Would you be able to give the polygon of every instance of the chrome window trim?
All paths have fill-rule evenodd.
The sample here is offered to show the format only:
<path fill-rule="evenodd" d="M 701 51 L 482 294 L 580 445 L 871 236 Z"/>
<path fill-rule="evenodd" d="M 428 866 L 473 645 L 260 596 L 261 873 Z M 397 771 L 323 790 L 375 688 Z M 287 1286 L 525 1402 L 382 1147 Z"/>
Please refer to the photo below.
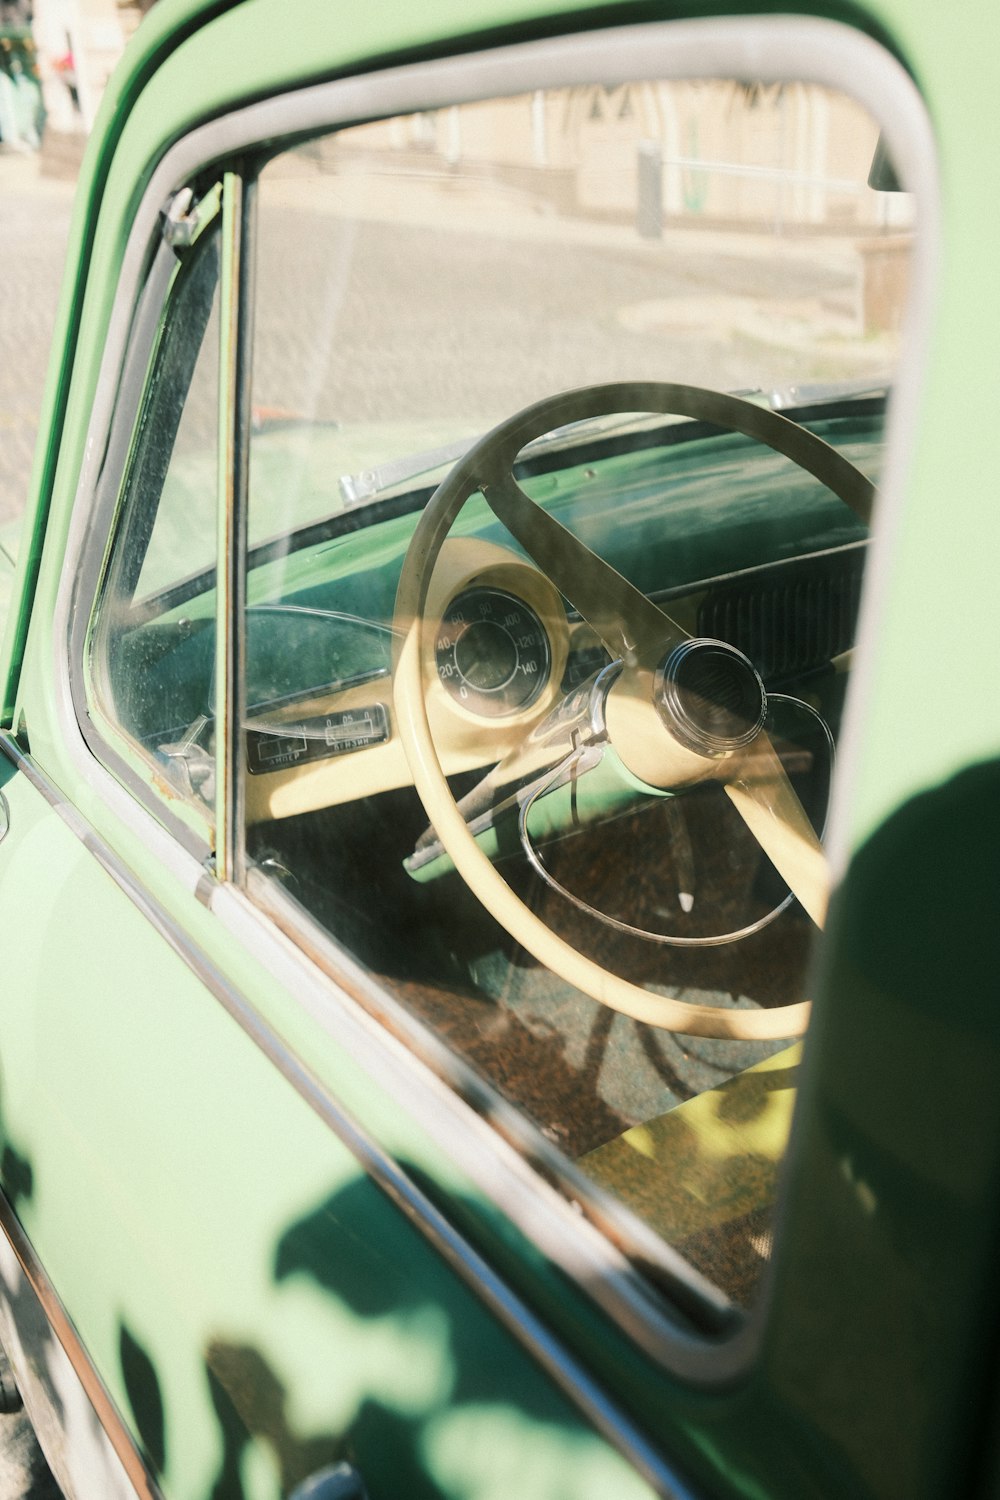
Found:
<path fill-rule="evenodd" d="M 841 764 L 830 822 L 828 848 L 835 882 L 845 873 L 849 849 L 849 809 L 858 767 L 862 711 L 872 692 L 871 663 L 902 506 L 905 462 L 914 445 L 930 303 L 938 255 L 938 188 L 935 144 L 925 109 L 910 75 L 879 43 L 845 25 L 817 18 L 785 15 L 660 22 L 506 47 L 322 84 L 248 106 L 192 131 L 166 154 L 152 175 L 126 249 L 118 299 L 108 335 L 71 525 L 54 629 L 57 713 L 75 767 L 126 826 L 143 837 L 154 854 L 192 890 L 204 872 L 157 823 L 148 788 L 133 786 L 144 807 L 88 753 L 72 705 L 82 672 L 81 639 L 93 602 L 74 589 L 74 575 L 104 540 L 86 535 L 113 410 L 113 401 L 151 236 L 163 201 L 203 166 L 253 147 L 254 142 L 349 124 L 357 120 L 564 84 L 625 82 L 629 77 L 751 76 L 775 82 L 801 80 L 842 89 L 867 108 L 880 125 L 903 182 L 920 196 L 921 208 L 901 378 L 894 396 L 877 535 L 869 558 L 859 631 L 859 666 L 848 697 Z M 607 1291 L 603 1304 L 634 1337 L 636 1309 L 650 1319 L 639 1342 L 667 1369 L 705 1385 L 732 1379 L 752 1363 L 766 1324 L 769 1277 L 745 1323 L 732 1337 L 715 1343 L 682 1334 L 665 1314 L 650 1318 L 646 1283 L 609 1242 L 578 1217 L 495 1131 L 471 1174 L 479 1187 L 536 1243 L 555 1244 L 555 1261 L 590 1292 L 596 1280 Z M 467 1134 L 490 1128 L 418 1059 L 345 998 L 356 980 L 345 957 L 328 977 L 237 891 L 213 886 L 211 905 L 221 924 L 283 984 L 296 992 L 335 1038 L 361 1060 L 393 1058 L 417 1123 L 432 1135 L 445 1096 Z M 458 1154 L 453 1124 L 441 1143 L 453 1160 Z"/>
<path fill-rule="evenodd" d="M 245 876 L 245 827 L 246 795 L 241 726 L 246 718 L 246 684 L 245 680 L 250 401 L 253 336 L 256 181 L 236 170 L 225 172 L 222 199 L 221 335 L 217 507 L 216 670 L 215 674 L 216 740 L 215 868 L 219 879 L 241 883 Z"/>

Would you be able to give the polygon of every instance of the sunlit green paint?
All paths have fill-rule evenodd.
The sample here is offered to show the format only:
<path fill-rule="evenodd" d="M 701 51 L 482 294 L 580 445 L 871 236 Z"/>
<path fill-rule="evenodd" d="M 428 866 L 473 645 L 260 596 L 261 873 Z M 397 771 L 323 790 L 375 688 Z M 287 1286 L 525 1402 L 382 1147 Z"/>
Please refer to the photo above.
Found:
<path fill-rule="evenodd" d="M 884 605 L 892 630 L 879 629 L 851 824 L 855 845 L 871 834 L 888 812 L 922 787 L 940 782 L 971 760 L 988 758 L 1000 748 L 996 694 L 969 690 L 969 684 L 987 683 L 996 673 L 996 645 L 988 630 L 970 629 L 964 603 L 995 595 L 1000 518 L 994 495 L 996 355 L 1000 333 L 1000 293 L 983 257 L 1000 188 L 1000 163 L 982 112 L 995 87 L 999 16 L 989 4 L 946 7 L 906 0 L 885 0 L 871 8 L 898 44 L 925 97 L 936 139 L 941 185 L 940 247 L 928 296 L 920 375 L 921 395 L 913 451 L 905 474 L 904 519 L 894 529 Z"/>
<path fill-rule="evenodd" d="M 981 602 L 995 597 L 997 541 L 994 464 L 1000 307 L 990 249 L 1000 169 L 982 113 L 995 94 L 999 18 L 992 7 L 895 0 L 855 12 L 891 36 L 926 95 L 941 155 L 942 213 L 913 449 L 897 493 L 849 811 L 852 843 L 862 851 L 831 929 L 820 1024 L 809 1048 L 788 1209 L 804 1227 L 782 1247 L 761 1358 L 736 1390 L 698 1393 L 657 1371 L 482 1204 L 456 1203 L 453 1216 L 469 1225 L 660 1443 L 717 1495 L 891 1494 L 894 1473 L 908 1498 L 953 1493 L 977 1442 L 996 1253 L 996 1010 L 969 1000 L 985 991 L 963 922 L 983 890 L 975 872 L 950 865 L 939 905 L 908 902 L 908 881 L 876 859 L 887 815 L 964 764 L 998 753 L 995 637 Z M 454 1329 L 483 1316 L 401 1222 L 378 1251 L 395 1280 L 390 1310 L 365 1318 L 294 1274 L 275 1281 L 275 1249 L 288 1226 L 361 1181 L 350 1158 L 93 865 L 82 847 L 18 778 L 6 784 L 14 831 L 0 851 L 5 976 L 0 999 L 4 1143 L 31 1162 L 35 1187 L 17 1207 L 124 1412 L 132 1404 L 121 1368 L 121 1325 L 154 1360 L 167 1400 L 166 1476 L 173 1495 L 201 1494 L 222 1460 L 222 1437 L 207 1394 L 207 1348 L 261 1340 L 280 1378 L 301 1363 L 309 1375 L 288 1416 L 300 1436 L 342 1419 L 366 1394 L 419 1428 L 419 1461 L 447 1494 L 498 1494 L 511 1446 L 534 1455 L 530 1494 L 589 1493 L 594 1474 L 617 1496 L 636 1483 L 495 1327 L 475 1323 L 512 1396 L 454 1407 Z M 174 48 L 175 33 L 216 9 L 161 0 L 104 100 L 73 228 L 18 578 L 30 583 L 44 536 L 46 551 L 36 594 L 20 601 L 0 664 L 19 663 L 19 626 L 35 611 L 20 700 L 38 760 L 285 1038 L 378 1137 L 432 1174 L 443 1191 L 462 1190 L 459 1175 L 287 994 L 278 991 L 75 776 L 52 705 L 52 619 L 77 474 L 124 242 L 155 159 L 185 129 L 238 100 L 478 31 L 516 38 L 532 7 L 506 2 L 357 7 L 340 23 L 327 4 L 247 0 Z M 915 1000 L 904 938 L 937 925 L 955 949 Z M 938 862 L 968 816 L 903 845 L 907 860 Z M 251 1493 L 265 1493 L 274 1476 L 274 1448 L 259 1442 L 242 1462 Z M 893 938 L 896 979 L 871 973 L 878 928 Z M 585 7 L 549 6 L 570 25 L 586 24 Z M 76 941 L 95 956 L 85 972 L 68 960 Z M 90 1117 L 96 1134 L 80 1137 L 76 1121 Z M 167 1157 L 157 1115 L 169 1121 Z"/>

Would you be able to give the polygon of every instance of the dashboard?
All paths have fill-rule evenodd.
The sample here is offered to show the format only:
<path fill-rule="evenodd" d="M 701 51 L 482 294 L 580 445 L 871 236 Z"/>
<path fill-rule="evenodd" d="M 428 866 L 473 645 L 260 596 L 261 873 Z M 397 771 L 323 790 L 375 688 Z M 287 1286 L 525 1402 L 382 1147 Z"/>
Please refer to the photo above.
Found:
<path fill-rule="evenodd" d="M 407 785 L 412 777 L 395 730 L 392 697 L 393 629 L 382 623 L 321 609 L 270 604 L 248 610 L 249 705 L 246 732 L 248 814 L 252 822 L 285 817 Z M 521 741 L 565 695 L 609 662 L 606 650 L 537 568 L 510 550 L 476 539 L 455 539 L 443 548 L 427 608 L 435 623 L 424 664 L 431 728 L 447 775 L 489 766 Z M 850 650 L 864 558 L 863 544 L 852 544 L 803 558 L 756 568 L 667 593 L 672 615 L 694 634 L 727 640 L 760 663 L 768 684 L 807 677 Z M 808 632 L 797 620 L 805 594 L 812 602 Z"/>
<path fill-rule="evenodd" d="M 250 704 L 247 717 L 248 817 L 253 821 L 293 816 L 317 806 L 331 806 L 409 784 L 411 777 L 401 743 L 394 732 L 391 693 L 393 628 L 380 623 L 297 606 L 269 606 L 248 611 L 248 673 Z M 498 759 L 550 711 L 563 692 L 570 652 L 571 622 L 559 593 L 537 568 L 508 549 L 478 538 L 456 538 L 442 549 L 427 607 L 435 628 L 429 632 L 424 670 L 432 728 L 447 774 L 480 768 Z M 581 670 L 580 651 L 593 653 L 595 643 L 586 626 L 575 626 L 574 670 Z M 268 666 L 272 659 L 285 663 L 281 693 Z M 330 663 L 339 664 L 339 675 L 330 674 Z"/>
<path fill-rule="evenodd" d="M 670 489 L 664 490 L 664 452 L 654 446 L 622 457 L 589 444 L 574 464 L 561 455 L 558 470 L 522 479 L 528 491 L 544 485 L 545 505 L 692 636 L 729 642 L 753 660 L 770 690 L 823 670 L 853 643 L 866 534 L 847 509 L 786 461 L 754 452 L 738 435 L 689 437 L 683 427 L 657 431 L 654 441 L 669 443 Z M 396 587 L 422 495 L 330 521 L 295 538 L 292 574 L 263 549 L 249 560 L 246 624 L 247 704 L 244 721 L 247 813 L 251 824 L 284 819 L 413 785 L 392 702 L 395 661 L 406 622 L 395 614 Z M 462 523 L 442 545 L 430 579 L 421 634 L 421 668 L 430 730 L 446 776 L 483 770 L 520 745 L 564 697 L 610 662 L 601 640 L 475 496 Z M 210 575 L 203 575 L 145 603 L 108 653 L 116 711 L 127 731 L 186 792 L 207 797 L 214 721 L 213 600 Z M 881 431 L 881 410 L 851 407 L 816 425 L 848 455 L 867 462 Z"/>

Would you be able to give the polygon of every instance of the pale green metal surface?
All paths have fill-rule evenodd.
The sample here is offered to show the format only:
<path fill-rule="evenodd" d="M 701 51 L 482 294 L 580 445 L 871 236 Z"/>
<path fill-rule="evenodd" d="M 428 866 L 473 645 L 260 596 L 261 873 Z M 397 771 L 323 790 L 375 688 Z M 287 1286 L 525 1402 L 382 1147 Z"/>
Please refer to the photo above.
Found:
<path fill-rule="evenodd" d="M 892 811 L 922 787 L 941 783 L 967 763 L 990 758 L 1000 749 L 1000 694 L 996 693 L 997 635 L 983 624 L 982 605 L 997 593 L 997 559 L 1000 555 L 1000 509 L 996 502 L 996 351 L 1000 344 L 1000 290 L 984 259 L 1000 185 L 1000 155 L 992 148 L 982 112 L 995 92 L 1000 13 L 990 4 L 944 8 L 924 0 L 883 0 L 870 9 L 894 39 L 925 97 L 936 137 L 941 177 L 941 221 L 930 228 L 941 240 L 919 342 L 920 407 L 896 517 L 888 517 L 893 543 L 870 660 L 873 683 L 867 698 L 857 779 L 850 810 L 851 847 L 856 849 Z"/>
<path fill-rule="evenodd" d="M 32 1163 L 34 1188 L 17 1207 L 124 1411 L 131 1404 L 121 1365 L 121 1328 L 154 1357 L 170 1415 L 166 1470 L 177 1495 L 205 1493 L 225 1454 L 225 1436 L 207 1395 L 206 1351 L 260 1342 L 282 1386 L 300 1360 L 308 1366 L 307 1395 L 286 1416 L 305 1435 L 374 1399 L 405 1422 L 421 1424 L 421 1461 L 446 1494 L 510 1493 L 467 1467 L 514 1448 L 538 1454 L 529 1486 L 517 1472 L 520 1497 L 642 1493 L 626 1467 L 539 1385 L 539 1418 L 521 1401 L 470 1402 L 463 1415 L 452 1404 L 456 1356 L 443 1305 L 476 1317 L 452 1286 L 435 1305 L 417 1288 L 384 1315 L 363 1317 L 304 1279 L 275 1280 L 275 1248 L 285 1230 L 358 1180 L 352 1160 L 108 882 L 73 835 L 19 782 L 6 784 L 14 831 L 0 850 L 0 904 L 19 941 L 4 957 L 2 1117 L 5 1139 Z M 998 750 L 995 633 L 970 624 L 970 606 L 994 596 L 998 533 L 994 464 L 1000 296 L 981 265 L 1000 188 L 1000 161 L 982 125 L 982 100 L 993 97 L 998 17 L 990 7 L 943 7 L 935 0 L 900 0 L 871 8 L 924 88 L 938 135 L 943 183 L 940 263 L 929 316 L 919 420 L 882 585 L 849 824 L 856 846 L 914 791 Z M 157 154 L 186 129 L 241 99 L 451 35 L 520 25 L 531 9 L 518 3 L 356 7 L 343 25 L 325 0 L 249 0 L 190 38 L 130 105 L 149 62 L 202 6 L 163 0 L 141 30 L 129 62 L 106 97 L 76 217 L 42 424 L 19 576 L 29 577 L 51 491 L 52 503 L 24 678 L 17 691 L 36 755 L 146 880 L 152 892 L 227 968 L 306 1061 L 388 1142 L 405 1135 L 391 1101 L 352 1069 L 289 996 L 273 992 L 247 956 L 221 938 L 206 910 L 176 887 L 87 787 L 76 788 L 51 699 L 54 608 L 76 480 L 125 238 Z M 727 1439 L 715 1417 L 690 1440 L 724 1485 L 764 1493 L 758 1433 L 745 1429 Z M 242 1458 L 248 1494 L 274 1489 L 277 1448 L 262 1442 Z M 201 1175 L 208 1133 L 221 1171 Z M 109 172 L 99 138 L 122 136 Z M 532 1379 L 505 1346 L 511 1380 Z M 113 1307 L 93 1273 L 99 1264 L 116 1293 Z M 85 971 L 66 957 L 76 949 L 94 954 Z M 151 1276 L 161 1288 L 155 1322 L 148 1295 Z M 0 665 L 15 654 L 16 613 Z M 165 1121 L 172 1154 L 161 1156 Z M 231 1253 L 235 1223 L 244 1249 Z M 81 315 L 83 273 L 91 283 Z"/>

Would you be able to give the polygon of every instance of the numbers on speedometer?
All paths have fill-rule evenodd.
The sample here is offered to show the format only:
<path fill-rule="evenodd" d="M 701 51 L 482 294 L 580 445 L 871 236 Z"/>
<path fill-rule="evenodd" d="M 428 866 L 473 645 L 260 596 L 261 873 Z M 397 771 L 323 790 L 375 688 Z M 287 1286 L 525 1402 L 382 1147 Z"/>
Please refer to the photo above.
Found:
<path fill-rule="evenodd" d="M 462 705 L 483 716 L 496 717 L 512 714 L 529 706 L 540 695 L 548 679 L 550 666 L 550 642 L 540 618 L 521 599 L 495 588 L 479 587 L 466 590 L 452 600 L 439 627 L 435 650 L 438 675 L 446 690 Z"/>

